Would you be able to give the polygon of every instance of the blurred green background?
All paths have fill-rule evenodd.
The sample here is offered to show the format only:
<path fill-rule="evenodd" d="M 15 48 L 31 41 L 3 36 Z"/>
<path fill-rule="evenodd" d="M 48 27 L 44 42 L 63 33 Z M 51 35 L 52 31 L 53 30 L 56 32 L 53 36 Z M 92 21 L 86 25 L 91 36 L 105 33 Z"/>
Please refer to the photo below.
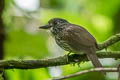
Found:
<path fill-rule="evenodd" d="M 2 17 L 5 27 L 5 33 L 4 54 L 4 58 L 5 60 L 14 59 L 42 59 L 55 57 L 66 54 L 67 53 L 57 46 L 54 40 L 51 36 L 48 31 L 40 30 L 37 28 L 40 26 L 46 24 L 49 19 L 57 17 L 66 19 L 71 23 L 80 25 L 87 29 L 96 39 L 98 43 L 100 43 L 108 38 L 113 35 L 120 32 L 120 0 L 3 0 L 5 1 L 5 5 L 4 11 L 2 15 Z M 83 70 L 88 69 L 92 67 L 92 64 L 90 62 L 80 63 L 80 67 L 71 65 L 67 65 L 58 67 L 53 67 L 37 69 L 27 70 L 18 70 L 14 69 L 10 70 L 5 70 L 5 72 L 6 80 L 50 80 L 51 77 L 54 77 L 66 75 L 77 72 L 81 70 Z M 69 80 L 102 80 L 97 73 L 89 73 L 80 76 L 68 79 Z M 102 59 L 101 62 L 104 66 L 115 66 L 119 64 L 119 60 L 115 61 L 114 59 Z M 116 80 L 117 78 L 117 73 L 108 73 L 106 77 L 106 80 Z M 120 49 L 120 43 L 117 43 L 108 48 L 109 51 L 119 51 Z"/>

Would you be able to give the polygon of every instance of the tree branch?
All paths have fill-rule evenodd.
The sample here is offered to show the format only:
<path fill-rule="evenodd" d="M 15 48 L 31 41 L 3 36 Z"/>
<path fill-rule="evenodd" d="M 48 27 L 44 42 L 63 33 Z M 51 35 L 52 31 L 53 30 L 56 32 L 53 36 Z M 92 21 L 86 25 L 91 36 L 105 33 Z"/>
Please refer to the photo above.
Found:
<path fill-rule="evenodd" d="M 85 56 L 87 55 L 80 55 L 72 54 L 74 55 L 70 55 L 68 59 L 68 56 L 66 55 L 55 58 L 47 59 L 33 60 L 8 60 L 0 61 L 0 68 L 9 69 L 14 69 L 12 68 L 19 69 L 32 69 L 45 67 L 56 66 L 64 65 L 73 63 L 77 62 L 81 62 L 88 61 L 87 57 Z M 101 58 L 120 58 L 120 52 L 97 52 L 98 57 Z"/>
<path fill-rule="evenodd" d="M 95 69 L 83 70 L 85 71 L 76 72 L 76 73 L 65 76 L 56 78 L 51 79 L 54 80 L 59 80 L 66 79 L 77 76 L 90 72 L 102 72 L 100 71 L 105 72 L 117 72 L 119 70 L 116 68 L 93 68 Z"/>
<path fill-rule="evenodd" d="M 119 41 L 120 41 L 120 33 L 116 34 L 108 39 L 109 40 L 104 41 L 103 43 L 98 45 L 98 50 L 101 50 L 108 47 L 109 46 Z"/>
<path fill-rule="evenodd" d="M 81 62 L 88 61 L 87 57 L 85 56 L 87 55 L 80 55 L 72 54 L 74 55 L 70 55 L 69 57 L 66 55 L 55 58 L 48 59 L 34 60 L 1 60 L 0 63 L 0 68 L 9 69 L 14 69 L 12 68 L 21 69 L 32 69 L 45 67 L 56 66 L 64 65 L 73 63 L 77 62 Z M 101 44 L 99 44 L 99 50 L 103 49 L 119 41 L 120 39 L 120 33 L 118 34 L 117 34 L 114 36 L 113 36 L 109 39 Z M 101 58 L 113 58 L 117 59 L 120 58 L 120 52 L 97 52 L 98 57 Z"/>

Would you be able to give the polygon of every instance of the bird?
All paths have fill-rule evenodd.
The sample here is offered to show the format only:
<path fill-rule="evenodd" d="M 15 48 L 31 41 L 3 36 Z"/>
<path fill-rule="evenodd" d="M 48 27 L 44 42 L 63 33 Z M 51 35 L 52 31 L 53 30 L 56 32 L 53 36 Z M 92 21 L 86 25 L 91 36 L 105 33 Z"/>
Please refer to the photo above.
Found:
<path fill-rule="evenodd" d="M 81 55 L 86 54 L 89 60 L 91 61 L 95 68 L 102 68 L 102 65 L 98 59 L 97 55 L 96 54 L 96 50 L 98 47 L 96 40 L 86 29 L 81 26 L 74 24 L 71 23 L 64 19 L 60 18 L 53 18 L 49 20 L 47 24 L 39 27 L 39 29 L 43 29 L 50 30 L 51 33 L 53 37 L 54 37 L 56 42 L 60 47 L 66 51 L 75 53 L 76 54 Z M 102 74 L 104 74 L 103 71 Z"/>

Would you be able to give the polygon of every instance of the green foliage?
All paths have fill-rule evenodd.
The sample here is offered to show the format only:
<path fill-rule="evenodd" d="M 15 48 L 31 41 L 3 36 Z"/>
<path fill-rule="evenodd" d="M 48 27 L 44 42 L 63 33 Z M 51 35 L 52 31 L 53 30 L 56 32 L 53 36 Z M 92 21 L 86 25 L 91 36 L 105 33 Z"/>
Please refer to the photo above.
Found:
<path fill-rule="evenodd" d="M 21 9 L 17 5 L 13 4 L 13 0 L 5 0 L 5 10 L 3 15 L 3 19 L 6 26 L 6 33 L 5 52 L 5 59 L 40 59 L 46 57 L 51 56 L 50 52 L 47 45 L 48 40 L 48 36 L 50 36 L 45 31 L 43 32 L 37 29 L 35 33 L 29 32 L 30 27 L 27 26 L 37 26 L 33 24 L 37 24 L 38 27 L 43 24 L 46 24 L 48 20 L 55 17 L 59 17 L 67 19 L 71 23 L 80 25 L 87 29 L 96 39 L 99 43 L 105 40 L 113 34 L 116 27 L 114 21 L 115 23 L 114 18 L 120 7 L 120 0 L 71 0 L 40 0 L 40 8 L 38 11 L 34 12 L 28 12 Z M 29 70 L 7 70 L 6 73 L 8 80 L 46 80 L 50 78 L 50 74 L 45 67 L 41 69 Z M 81 68 L 74 66 L 68 65 L 62 67 L 62 75 L 65 75 L 77 72 L 88 68 L 89 67 L 88 63 L 83 63 Z M 71 80 L 98 80 L 99 74 L 95 73 L 89 73 L 73 78 L 69 79 Z M 119 50 L 120 46 L 118 44 L 114 44 L 110 49 L 117 50 L 115 49 Z M 94 75 L 96 76 L 94 78 L 93 74 Z"/>
<path fill-rule="evenodd" d="M 6 71 L 6 75 L 8 78 L 8 80 L 24 80 L 22 79 L 27 80 L 36 80 L 40 79 L 43 80 L 51 78 L 50 77 L 47 71 L 47 70 L 42 68 L 42 69 L 28 70 L 18 70 L 14 69 L 12 70 L 8 70 Z"/>
<path fill-rule="evenodd" d="M 48 52 L 46 46 L 46 42 L 47 38 L 42 35 L 38 34 L 34 35 L 27 34 L 26 32 L 19 30 L 21 31 L 13 31 L 9 32 L 9 33 L 5 46 L 6 52 L 6 56 L 15 56 L 13 57 L 18 56 L 23 56 L 21 57 L 30 56 L 37 58 L 41 58 L 48 54 Z"/>
<path fill-rule="evenodd" d="M 0 74 L 0 80 L 4 80 L 3 75 L 4 74 Z"/>

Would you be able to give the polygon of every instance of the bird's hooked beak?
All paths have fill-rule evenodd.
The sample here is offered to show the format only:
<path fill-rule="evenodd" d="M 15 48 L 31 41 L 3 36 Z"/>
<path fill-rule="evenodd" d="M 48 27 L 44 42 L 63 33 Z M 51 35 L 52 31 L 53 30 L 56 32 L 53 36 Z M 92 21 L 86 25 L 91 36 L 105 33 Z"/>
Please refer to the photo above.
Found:
<path fill-rule="evenodd" d="M 48 25 L 40 26 L 39 29 L 47 29 L 51 28 L 51 26 L 47 24 Z"/>

